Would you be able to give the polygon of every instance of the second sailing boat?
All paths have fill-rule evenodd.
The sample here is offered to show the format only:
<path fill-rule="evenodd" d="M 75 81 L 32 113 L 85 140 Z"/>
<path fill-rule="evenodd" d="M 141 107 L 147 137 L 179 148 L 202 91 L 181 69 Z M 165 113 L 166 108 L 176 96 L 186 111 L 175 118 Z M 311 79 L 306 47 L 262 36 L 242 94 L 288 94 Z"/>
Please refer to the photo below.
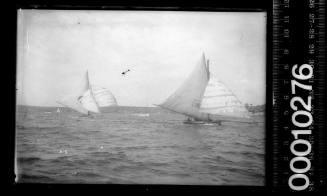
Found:
<path fill-rule="evenodd" d="M 96 113 L 101 113 L 100 110 L 101 107 L 113 106 L 117 106 L 117 104 L 116 100 L 114 96 L 108 89 L 101 87 L 90 85 L 88 71 L 86 71 L 86 75 L 83 78 L 82 84 L 79 89 L 77 89 L 76 93 L 74 93 L 63 100 L 61 101 L 57 101 L 58 103 L 62 105 L 70 108 L 76 111 L 91 117 L 91 112 Z"/>
<path fill-rule="evenodd" d="M 185 115 L 189 118 L 183 123 L 190 123 L 194 124 L 203 123 L 208 123 L 206 122 L 221 124 L 222 121 L 243 122 L 254 122 L 245 106 L 225 85 L 212 75 L 210 74 L 209 67 L 209 63 L 203 54 L 201 59 L 195 67 L 193 71 L 181 86 L 161 104 L 157 105 L 163 108 L 171 111 Z"/>

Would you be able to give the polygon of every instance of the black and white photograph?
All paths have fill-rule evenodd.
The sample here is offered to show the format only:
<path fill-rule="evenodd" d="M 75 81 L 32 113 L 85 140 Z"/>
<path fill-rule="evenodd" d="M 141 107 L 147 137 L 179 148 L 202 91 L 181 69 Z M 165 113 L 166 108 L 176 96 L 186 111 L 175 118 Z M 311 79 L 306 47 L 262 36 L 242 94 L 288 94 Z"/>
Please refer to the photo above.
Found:
<path fill-rule="evenodd" d="M 130 184 L 248 186 L 265 186 L 266 102 L 266 65 L 267 13 L 259 11 L 252 12 L 224 11 L 211 12 L 201 11 L 89 10 L 59 10 L 17 9 L 16 127 L 15 134 L 15 171 L 17 183 L 82 184 Z"/>

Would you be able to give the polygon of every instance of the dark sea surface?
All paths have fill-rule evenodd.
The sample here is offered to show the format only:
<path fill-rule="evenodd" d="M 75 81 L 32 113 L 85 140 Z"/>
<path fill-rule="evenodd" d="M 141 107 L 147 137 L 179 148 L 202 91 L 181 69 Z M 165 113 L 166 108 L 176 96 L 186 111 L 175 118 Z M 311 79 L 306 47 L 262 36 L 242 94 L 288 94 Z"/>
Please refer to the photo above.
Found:
<path fill-rule="evenodd" d="M 94 118 L 83 117 L 78 113 L 66 108 L 61 109 L 60 113 L 56 112 L 57 108 L 28 107 L 20 106 L 17 108 L 16 123 L 16 166 L 17 182 L 50 183 L 135 184 L 180 184 L 203 185 L 264 185 L 264 177 L 265 131 L 264 124 L 224 123 L 220 126 L 207 124 L 198 125 L 184 124 L 185 116 L 173 113 L 157 108 L 119 107 L 110 109 L 103 113 L 94 115 Z"/>

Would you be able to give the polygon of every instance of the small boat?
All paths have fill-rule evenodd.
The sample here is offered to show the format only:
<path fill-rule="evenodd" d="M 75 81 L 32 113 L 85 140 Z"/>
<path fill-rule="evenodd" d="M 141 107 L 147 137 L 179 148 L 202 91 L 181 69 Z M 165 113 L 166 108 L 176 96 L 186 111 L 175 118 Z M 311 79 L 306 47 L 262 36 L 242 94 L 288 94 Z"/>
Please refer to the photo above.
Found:
<path fill-rule="evenodd" d="M 90 85 L 88 71 L 86 71 L 86 75 L 84 76 L 81 84 L 79 88 L 73 91 L 73 94 L 70 95 L 63 100 L 56 102 L 64 106 L 72 109 L 78 112 L 83 114 L 83 117 L 93 117 L 92 113 L 101 113 L 100 108 L 103 107 L 113 106 L 117 106 L 117 102 L 113 94 L 107 89 L 106 88 L 92 85 Z"/>
<path fill-rule="evenodd" d="M 188 117 L 187 120 L 183 121 L 184 124 L 193 124 L 208 125 L 221 125 L 221 121 L 217 120 L 218 121 L 204 121 L 199 119 L 199 120 Z"/>

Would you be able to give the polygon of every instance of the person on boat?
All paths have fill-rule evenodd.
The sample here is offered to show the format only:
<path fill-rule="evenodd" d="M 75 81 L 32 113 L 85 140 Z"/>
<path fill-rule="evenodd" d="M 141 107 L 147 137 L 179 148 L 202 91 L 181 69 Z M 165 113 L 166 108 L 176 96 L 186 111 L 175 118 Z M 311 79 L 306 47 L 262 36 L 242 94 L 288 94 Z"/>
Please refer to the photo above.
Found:
<path fill-rule="evenodd" d="M 187 120 L 187 122 L 195 122 L 195 119 L 191 117 L 188 117 Z"/>
<path fill-rule="evenodd" d="M 213 123 L 217 123 L 215 124 L 221 125 L 221 121 L 219 120 L 215 120 L 211 119 L 209 113 L 208 116 L 208 122 Z"/>
<path fill-rule="evenodd" d="M 94 118 L 94 117 L 90 111 L 87 111 L 87 114 L 83 114 L 79 117 L 83 117 Z"/>
<path fill-rule="evenodd" d="M 209 113 L 208 115 L 208 121 L 211 122 L 213 121 L 210 117 Z"/>
<path fill-rule="evenodd" d="M 81 98 L 82 100 L 83 96 L 79 96 L 77 99 L 81 104 Z"/>
<path fill-rule="evenodd" d="M 88 111 L 87 116 L 91 118 L 95 118 L 94 117 L 91 113 L 92 112 Z"/>

